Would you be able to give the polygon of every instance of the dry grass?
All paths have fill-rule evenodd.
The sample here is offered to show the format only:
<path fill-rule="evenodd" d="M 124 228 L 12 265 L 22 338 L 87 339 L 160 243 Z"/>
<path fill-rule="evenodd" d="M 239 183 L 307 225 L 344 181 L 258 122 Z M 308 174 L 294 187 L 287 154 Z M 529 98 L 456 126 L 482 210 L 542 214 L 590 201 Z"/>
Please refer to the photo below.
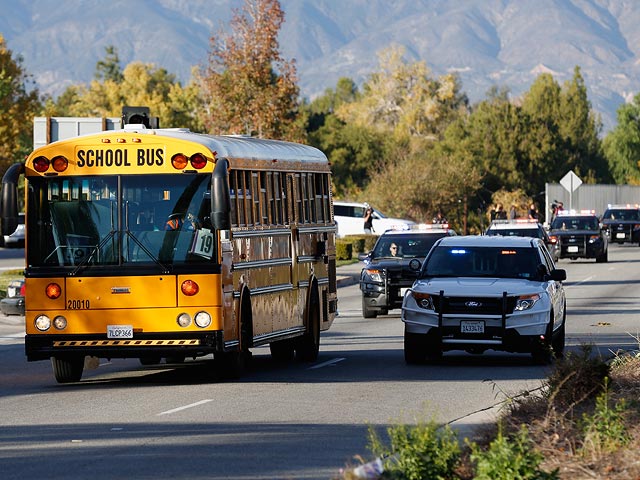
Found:
<path fill-rule="evenodd" d="M 581 353 L 570 355 L 556 363 L 541 394 L 516 399 L 501 419 L 503 428 L 512 433 L 516 432 L 522 424 L 526 424 L 533 442 L 546 459 L 540 467 L 549 472 L 557 469 L 561 479 L 573 479 L 640 480 L 640 355 L 636 352 L 619 354 L 611 361 L 606 362 L 593 354 L 590 347 L 584 346 Z M 603 403 L 609 407 L 604 410 L 609 419 L 619 413 L 623 431 L 612 429 L 606 431 L 605 436 L 617 446 L 612 447 L 600 437 L 595 440 L 587 431 L 586 425 L 590 419 L 599 418 L 596 412 L 602 413 Z M 485 433 L 487 444 L 495 434 L 495 427 Z M 602 426 L 605 422 L 600 421 L 597 425 Z M 600 395 L 601 403 L 596 402 Z"/>

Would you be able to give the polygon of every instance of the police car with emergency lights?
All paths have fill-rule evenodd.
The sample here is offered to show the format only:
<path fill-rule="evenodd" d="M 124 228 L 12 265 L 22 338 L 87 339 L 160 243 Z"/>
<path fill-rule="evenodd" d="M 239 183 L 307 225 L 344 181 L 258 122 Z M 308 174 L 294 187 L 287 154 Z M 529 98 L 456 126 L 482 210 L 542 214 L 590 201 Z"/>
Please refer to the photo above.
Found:
<path fill-rule="evenodd" d="M 555 262 L 559 258 L 557 243 L 552 242 L 545 228 L 535 219 L 514 219 L 512 220 L 493 220 L 485 233 L 486 235 L 517 236 L 526 236 L 535 238 L 539 238 L 544 242 L 553 258 Z"/>
<path fill-rule="evenodd" d="M 603 228 L 610 242 L 615 242 L 619 244 L 628 243 L 638 243 L 640 246 L 640 206 L 628 204 L 624 205 L 612 205 L 610 204 L 604 213 L 602 219 Z"/>
<path fill-rule="evenodd" d="M 390 230 L 383 233 L 377 241 L 372 251 L 368 253 L 364 259 L 366 266 L 361 272 L 360 283 L 360 288 L 362 292 L 362 310 L 364 318 L 374 318 L 379 314 L 387 314 L 389 310 L 401 307 L 404 293 L 413 283 L 418 273 L 409 267 L 409 262 L 413 259 L 424 259 L 435 242 L 440 238 L 447 236 L 455 236 L 456 232 L 446 224 L 420 224 L 413 226 L 406 230 Z"/>
<path fill-rule="evenodd" d="M 411 268 L 417 272 L 418 278 L 404 297 L 402 308 L 402 320 L 405 326 L 404 341 L 405 361 L 410 364 L 439 359 L 445 351 L 458 350 L 479 354 L 489 349 L 512 352 L 530 353 L 537 363 L 546 363 L 563 354 L 565 344 L 566 298 L 562 283 L 566 278 L 566 271 L 556 267 L 541 239 L 526 237 L 480 236 L 461 236 L 438 239 L 423 263 L 416 259 L 411 261 Z"/>
<path fill-rule="evenodd" d="M 561 210 L 553 220 L 550 226 L 549 236 L 552 242 L 557 243 L 560 258 L 568 258 L 574 260 L 581 258 L 595 258 L 597 263 L 603 263 L 608 261 L 608 239 L 602 227 L 598 218 L 593 210 Z"/>

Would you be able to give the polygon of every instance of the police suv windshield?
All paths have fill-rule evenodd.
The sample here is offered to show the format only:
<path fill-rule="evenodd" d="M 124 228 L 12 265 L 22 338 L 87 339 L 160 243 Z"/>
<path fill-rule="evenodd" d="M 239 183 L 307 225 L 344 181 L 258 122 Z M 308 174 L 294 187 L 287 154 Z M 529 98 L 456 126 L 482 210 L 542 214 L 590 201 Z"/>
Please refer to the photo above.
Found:
<path fill-rule="evenodd" d="M 34 178 L 29 183 L 28 262 L 30 266 L 55 266 L 68 267 L 153 264 L 164 266 L 187 262 L 208 262 L 212 257 L 212 250 L 194 250 L 194 234 L 210 233 L 210 175 L 183 175 L 177 176 L 154 175 L 150 176 L 102 176 Z"/>
<path fill-rule="evenodd" d="M 597 217 L 567 216 L 559 216 L 554 219 L 551 226 L 551 230 L 591 230 L 595 231 L 599 230 L 599 225 Z"/>
<path fill-rule="evenodd" d="M 499 235 L 504 236 L 513 236 L 528 237 L 541 238 L 540 231 L 536 228 L 530 228 L 522 229 L 524 228 L 506 229 L 491 229 L 491 228 L 487 230 L 486 235 L 493 236 Z"/>
<path fill-rule="evenodd" d="M 431 277 L 486 277 L 535 279 L 539 277 L 537 269 L 540 263 L 536 248 L 467 247 L 445 246 L 438 246 L 432 251 L 423 268 L 422 276 Z"/>
<path fill-rule="evenodd" d="M 635 221 L 640 220 L 640 210 L 636 209 L 610 209 L 606 210 L 602 218 L 608 220 L 629 221 Z"/>
<path fill-rule="evenodd" d="M 371 256 L 372 259 L 379 258 L 392 258 L 396 257 L 401 258 L 424 258 L 429 252 L 431 248 L 438 239 L 448 234 L 444 231 L 440 233 L 418 234 L 420 233 L 412 234 L 407 233 L 401 234 L 384 234 L 378 241 L 375 246 Z"/>

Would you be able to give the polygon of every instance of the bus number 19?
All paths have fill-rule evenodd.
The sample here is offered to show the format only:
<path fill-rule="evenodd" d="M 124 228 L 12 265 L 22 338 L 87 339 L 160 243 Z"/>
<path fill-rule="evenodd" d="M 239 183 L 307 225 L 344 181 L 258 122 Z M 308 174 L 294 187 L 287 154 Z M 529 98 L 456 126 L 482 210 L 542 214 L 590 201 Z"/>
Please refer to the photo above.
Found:
<path fill-rule="evenodd" d="M 214 239 L 213 235 L 211 231 L 207 229 L 201 229 L 196 231 L 196 233 L 191 251 L 191 253 L 208 258 L 211 258 L 213 254 Z"/>

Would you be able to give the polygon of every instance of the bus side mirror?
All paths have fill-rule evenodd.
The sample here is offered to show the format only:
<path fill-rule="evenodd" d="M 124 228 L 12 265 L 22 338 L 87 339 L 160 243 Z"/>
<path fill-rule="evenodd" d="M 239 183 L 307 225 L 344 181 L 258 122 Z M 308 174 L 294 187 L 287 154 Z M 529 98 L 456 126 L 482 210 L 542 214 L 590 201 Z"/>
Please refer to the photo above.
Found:
<path fill-rule="evenodd" d="M 20 163 L 12 165 L 8 168 L 2 179 L 2 185 L 0 193 L 0 235 L 9 235 L 13 233 L 17 227 L 18 223 L 18 190 L 17 186 L 20 175 L 24 173 L 25 167 L 24 163 Z"/>
<path fill-rule="evenodd" d="M 230 196 L 228 178 L 228 161 L 225 159 L 219 159 L 217 162 L 213 172 L 211 190 L 211 222 L 214 229 L 223 230 L 230 230 L 231 226 L 230 217 Z"/>

